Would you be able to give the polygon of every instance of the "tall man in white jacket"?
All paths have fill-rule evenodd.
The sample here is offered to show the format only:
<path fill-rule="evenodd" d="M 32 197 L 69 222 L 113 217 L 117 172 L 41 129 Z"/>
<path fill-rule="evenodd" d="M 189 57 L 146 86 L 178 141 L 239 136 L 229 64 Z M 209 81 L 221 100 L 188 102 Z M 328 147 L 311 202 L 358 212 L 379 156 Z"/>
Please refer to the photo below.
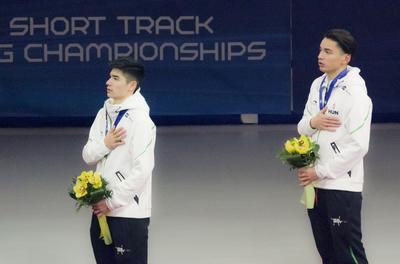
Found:
<path fill-rule="evenodd" d="M 320 44 L 320 51 L 318 57 L 319 68 L 324 74 L 315 80 L 312 84 L 302 119 L 298 124 L 298 133 L 308 135 L 320 145 L 320 158 L 315 166 L 298 169 L 298 175 L 301 186 L 314 182 L 316 187 L 316 198 L 314 210 L 309 208 L 308 212 L 317 248 L 324 264 L 363 264 L 368 263 L 362 242 L 361 223 L 361 213 L 363 178 L 363 158 L 369 149 L 369 144 L 372 103 L 368 96 L 364 80 L 359 74 L 359 69 L 348 65 L 357 46 L 353 37 L 348 31 L 340 29 L 334 29 L 327 32 Z"/>
<path fill-rule="evenodd" d="M 112 61 L 109 65 L 111 70 L 109 79 L 106 83 L 106 89 L 109 99 L 105 101 L 104 105 L 99 111 L 91 127 L 88 141 L 83 150 L 83 158 L 88 165 L 96 165 L 96 169 L 107 180 L 112 191 L 112 198 L 101 201 L 93 206 L 93 216 L 90 230 L 92 246 L 97 263 L 111 264 L 116 263 L 147 264 L 147 251 L 148 227 L 151 214 L 151 194 L 152 172 L 154 165 L 154 149 L 156 137 L 156 128 L 149 116 L 149 108 L 144 98 L 141 94 L 139 86 L 144 76 L 144 67 L 129 56 Z M 107 246 L 99 238 L 100 232 L 97 219 L 98 215 L 106 215 L 113 241 L 113 245 Z"/>

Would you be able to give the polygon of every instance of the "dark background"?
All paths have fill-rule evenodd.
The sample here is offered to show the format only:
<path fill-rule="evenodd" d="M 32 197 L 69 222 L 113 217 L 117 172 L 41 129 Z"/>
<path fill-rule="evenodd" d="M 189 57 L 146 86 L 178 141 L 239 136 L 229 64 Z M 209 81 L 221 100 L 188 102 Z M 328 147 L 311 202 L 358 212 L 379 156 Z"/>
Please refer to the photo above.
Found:
<path fill-rule="evenodd" d="M 108 1 L 41 1 L 32 2 L 23 1 L 1 2 L 0 43 L 13 43 L 18 54 L 13 64 L 0 64 L 0 126 L 6 127 L 19 126 L 89 126 L 105 99 L 104 86 L 108 72 L 104 58 L 85 63 L 74 62 L 64 63 L 53 61 L 35 64 L 24 62 L 22 56 L 24 46 L 29 43 L 46 43 L 53 46 L 59 43 L 124 42 L 145 41 L 182 43 L 187 42 L 203 42 L 207 44 L 224 41 L 266 41 L 267 56 L 263 61 L 255 62 L 240 58 L 227 62 L 209 60 L 190 62 L 173 61 L 171 57 L 161 61 L 145 62 L 148 74 L 142 90 L 151 108 L 152 117 L 158 125 L 213 124 L 241 124 L 240 113 L 258 114 L 258 122 L 263 124 L 278 123 L 296 123 L 301 116 L 311 82 L 320 75 L 316 62 L 320 42 L 324 32 L 331 28 L 345 28 L 352 32 L 359 44 L 359 49 L 351 64 L 360 68 L 374 105 L 373 122 L 400 122 L 400 105 L 397 101 L 399 82 L 400 33 L 397 27 L 400 23 L 397 13 L 400 1 L 315 1 L 288 0 L 284 1 L 219 1 L 199 0 L 188 2 L 174 0 L 160 1 L 120 1 L 116 4 Z M 46 36 L 39 34 L 21 38 L 9 37 L 8 22 L 12 17 L 99 16 L 113 17 L 120 15 L 170 16 L 197 15 L 202 17 L 215 16 L 212 25 L 216 33 L 194 36 L 171 36 L 167 34 L 155 36 L 124 36 L 118 33 L 114 25 L 107 23 L 101 36 Z"/>

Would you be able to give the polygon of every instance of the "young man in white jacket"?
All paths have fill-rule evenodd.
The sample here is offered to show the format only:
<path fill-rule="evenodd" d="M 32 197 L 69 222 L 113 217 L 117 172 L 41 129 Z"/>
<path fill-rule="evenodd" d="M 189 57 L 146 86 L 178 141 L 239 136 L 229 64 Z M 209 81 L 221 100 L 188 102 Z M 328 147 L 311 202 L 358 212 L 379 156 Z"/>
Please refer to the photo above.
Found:
<path fill-rule="evenodd" d="M 105 264 L 118 263 L 147 264 L 147 256 L 148 227 L 151 214 L 151 194 L 152 172 L 154 165 L 154 149 L 156 137 L 156 128 L 149 115 L 149 108 L 144 98 L 141 94 L 139 86 L 144 76 L 144 67 L 129 56 L 112 61 L 109 65 L 111 70 L 109 79 L 106 83 L 106 89 L 109 99 L 105 101 L 104 106 L 99 111 L 91 127 L 88 141 L 83 150 L 83 158 L 88 165 L 96 165 L 96 169 L 107 180 L 112 191 L 112 198 L 101 201 L 93 206 L 93 216 L 90 230 L 91 240 L 96 262 Z M 111 246 L 106 246 L 103 241 L 99 239 L 100 231 L 96 216 L 106 215 L 113 242 Z"/>
<path fill-rule="evenodd" d="M 353 37 L 348 31 L 340 29 L 333 29 L 326 33 L 320 45 L 320 51 L 318 57 L 319 68 L 324 74 L 315 80 L 312 84 L 302 119 L 298 124 L 298 132 L 309 136 L 320 145 L 320 158 L 314 167 L 302 168 L 298 170 L 298 177 L 301 185 L 306 185 L 314 181 L 316 189 L 316 198 L 314 210 L 309 208 L 308 212 L 317 248 L 324 264 L 363 264 L 368 263 L 362 242 L 361 223 L 361 211 L 363 180 L 363 158 L 369 149 L 369 144 L 372 103 L 368 96 L 364 80 L 359 74 L 359 69 L 348 65 L 357 46 Z"/>

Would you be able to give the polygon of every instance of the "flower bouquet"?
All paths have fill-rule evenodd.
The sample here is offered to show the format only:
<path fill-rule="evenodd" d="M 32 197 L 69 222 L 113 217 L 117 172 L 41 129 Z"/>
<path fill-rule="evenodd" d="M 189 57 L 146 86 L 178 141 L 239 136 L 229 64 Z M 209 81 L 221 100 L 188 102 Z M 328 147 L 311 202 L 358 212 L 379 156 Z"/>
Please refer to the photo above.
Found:
<path fill-rule="evenodd" d="M 310 137 L 302 134 L 299 138 L 292 138 L 286 141 L 283 148 L 277 156 L 284 162 L 282 163 L 289 165 L 291 170 L 309 166 L 314 166 L 315 162 L 319 157 L 318 153 L 319 149 L 319 145 L 312 141 Z M 315 193 L 313 182 L 304 187 L 304 192 L 301 201 L 308 209 L 312 209 L 314 207 Z"/>
<path fill-rule="evenodd" d="M 99 173 L 91 171 L 84 171 L 77 177 L 73 179 L 73 184 L 71 188 L 68 193 L 72 199 L 76 200 L 77 211 L 79 211 L 81 207 L 85 206 L 89 206 L 107 198 L 111 198 L 112 194 L 111 190 L 107 189 L 107 182 L 103 179 Z M 104 241 L 106 245 L 110 245 L 112 242 L 111 236 L 107 222 L 106 216 L 104 215 L 98 217 L 100 228 L 100 236 Z"/>

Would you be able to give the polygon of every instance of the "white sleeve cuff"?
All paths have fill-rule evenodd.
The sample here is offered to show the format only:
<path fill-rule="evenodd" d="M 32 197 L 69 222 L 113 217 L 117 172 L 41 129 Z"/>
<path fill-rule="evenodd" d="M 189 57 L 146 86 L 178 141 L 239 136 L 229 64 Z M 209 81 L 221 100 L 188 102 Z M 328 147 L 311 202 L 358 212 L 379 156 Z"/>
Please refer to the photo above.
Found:
<path fill-rule="evenodd" d="M 318 130 L 311 127 L 310 122 L 311 118 L 303 117 L 301 121 L 299 122 L 298 127 L 298 133 L 300 134 L 304 134 L 310 136 L 311 136 Z"/>
<path fill-rule="evenodd" d="M 111 149 L 110 149 L 105 145 L 104 140 L 102 140 L 99 145 L 99 150 L 102 154 L 102 156 L 104 156 L 108 154 L 110 151 L 111 153 Z"/>
<path fill-rule="evenodd" d="M 317 176 L 321 179 L 325 178 L 327 177 L 327 173 L 326 168 L 323 168 L 325 167 L 317 164 L 315 167 L 315 169 Z"/>
<path fill-rule="evenodd" d="M 106 204 L 110 211 L 114 210 L 115 208 L 112 204 L 111 199 L 109 198 L 105 200 L 106 202 Z"/>

